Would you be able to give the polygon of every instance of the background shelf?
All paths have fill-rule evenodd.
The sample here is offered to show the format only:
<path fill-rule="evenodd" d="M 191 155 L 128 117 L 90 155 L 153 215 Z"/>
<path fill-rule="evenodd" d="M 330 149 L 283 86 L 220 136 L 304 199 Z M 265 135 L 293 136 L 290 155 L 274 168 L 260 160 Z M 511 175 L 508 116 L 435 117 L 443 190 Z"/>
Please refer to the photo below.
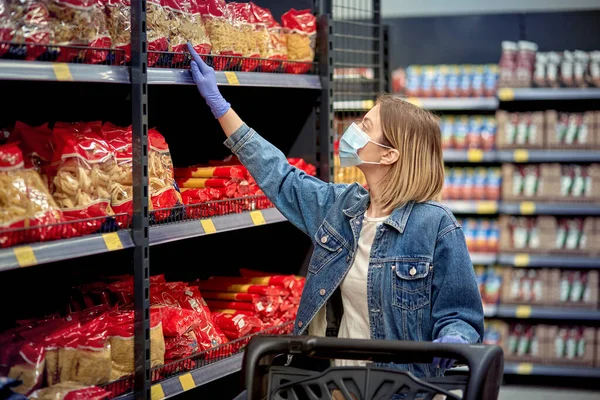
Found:
<path fill-rule="evenodd" d="M 529 319 L 559 320 L 562 321 L 600 321 L 600 311 L 582 308 L 570 307 L 560 308 L 552 307 L 521 305 L 484 305 L 484 316 L 491 318 Z"/>
<path fill-rule="evenodd" d="M 463 214 L 479 214 L 483 215 L 490 214 L 494 214 L 498 213 L 499 205 L 499 201 L 483 201 L 453 200 L 449 200 L 442 203 L 454 213 Z"/>
<path fill-rule="evenodd" d="M 495 253 L 470 253 L 471 258 L 473 265 L 492 265 L 496 263 L 497 259 L 497 254 Z"/>
<path fill-rule="evenodd" d="M 571 255 L 539 255 L 523 253 L 514 254 L 510 253 L 500 253 L 498 257 L 498 264 L 509 266 L 522 267 L 542 267 L 575 268 L 579 268 L 583 269 L 588 268 L 600 268 L 600 258 L 596 257 L 586 257 Z"/>
<path fill-rule="evenodd" d="M 124 66 L 93 65 L 81 64 L 73 64 L 36 61 L 0 60 L 0 80 L 41 81 L 57 82 L 62 81 L 84 82 L 97 83 L 109 83 L 130 84 L 129 68 Z"/>
<path fill-rule="evenodd" d="M 501 214 L 518 215 L 575 215 L 600 216 L 600 205 L 593 203 L 554 203 L 532 202 L 499 202 L 499 210 Z"/>
<path fill-rule="evenodd" d="M 600 368 L 588 367 L 543 365 L 526 363 L 505 363 L 504 368 L 504 375 L 529 375 L 546 376 L 550 377 L 554 376 L 559 377 L 590 378 L 600 379 Z"/>
<path fill-rule="evenodd" d="M 579 100 L 600 99 L 600 88 L 513 88 L 500 88 L 498 91 L 498 97 L 500 101 L 527 101 L 550 100 Z"/>
<path fill-rule="evenodd" d="M 409 98 L 411 97 L 403 99 L 424 109 L 444 111 L 447 110 L 457 110 L 455 111 L 466 110 L 472 111 L 481 110 L 496 110 L 499 105 L 498 99 L 494 97 L 486 98 Z"/>

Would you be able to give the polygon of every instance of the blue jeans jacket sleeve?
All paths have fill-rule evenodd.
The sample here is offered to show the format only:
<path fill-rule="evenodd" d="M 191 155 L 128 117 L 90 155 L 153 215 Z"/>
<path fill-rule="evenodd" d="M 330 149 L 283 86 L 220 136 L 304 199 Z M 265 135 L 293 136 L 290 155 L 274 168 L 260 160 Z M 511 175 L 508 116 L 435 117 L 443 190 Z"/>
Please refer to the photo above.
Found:
<path fill-rule="evenodd" d="M 339 194 L 344 190 L 347 185 L 338 185 L 326 183 L 319 179 L 311 176 L 290 165 L 283 153 L 253 130 L 244 124 L 225 141 L 225 145 L 234 153 L 248 170 L 264 193 L 288 220 L 312 238 Z"/>
<path fill-rule="evenodd" d="M 466 245 L 464 235 L 460 227 L 453 227 L 447 232 L 442 234 L 437 242 L 433 261 L 434 265 L 432 311 L 432 319 L 433 325 L 432 340 L 448 335 L 458 336 L 472 344 L 480 342 L 483 336 L 484 324 L 484 319 L 482 303 L 471 260 Z"/>

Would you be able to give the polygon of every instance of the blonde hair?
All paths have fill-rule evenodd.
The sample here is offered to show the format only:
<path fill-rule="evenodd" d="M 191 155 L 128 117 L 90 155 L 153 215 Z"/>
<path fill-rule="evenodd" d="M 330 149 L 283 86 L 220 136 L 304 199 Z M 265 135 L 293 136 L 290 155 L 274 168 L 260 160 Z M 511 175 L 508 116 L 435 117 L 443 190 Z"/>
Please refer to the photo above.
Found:
<path fill-rule="evenodd" d="M 374 200 L 385 209 L 391 210 L 405 204 L 410 201 L 421 202 L 432 200 L 437 201 L 441 200 L 444 178 L 444 168 L 440 127 L 438 118 L 431 113 L 396 97 L 385 94 L 378 98 L 377 103 L 380 107 L 379 111 L 384 142 L 399 151 L 399 158 L 382 180 L 380 196 Z"/>

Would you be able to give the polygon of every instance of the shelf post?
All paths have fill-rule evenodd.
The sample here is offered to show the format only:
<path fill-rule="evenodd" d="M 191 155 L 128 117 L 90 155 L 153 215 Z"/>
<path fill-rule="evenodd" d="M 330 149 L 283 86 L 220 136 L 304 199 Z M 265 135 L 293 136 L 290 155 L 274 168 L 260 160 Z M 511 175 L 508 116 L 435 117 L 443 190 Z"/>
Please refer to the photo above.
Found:
<path fill-rule="evenodd" d="M 374 76 L 378 84 L 378 92 L 381 93 L 385 90 L 384 63 L 384 36 L 381 21 L 381 0 L 372 0 L 373 24 L 374 24 L 373 31 L 373 36 L 378 38 L 374 45 L 374 60 L 373 64 L 378 65 L 375 69 Z"/>
<path fill-rule="evenodd" d="M 147 69 L 146 0 L 131 1 L 131 65 L 130 69 L 131 85 L 133 145 L 133 209 L 132 232 L 134 244 L 133 264 L 134 268 L 134 297 L 135 311 L 134 342 L 135 376 L 134 388 L 136 400 L 147 400 L 151 398 L 150 392 L 151 386 L 150 371 L 149 288 L 149 236 L 148 183 L 148 128 Z"/>
<path fill-rule="evenodd" d="M 332 182 L 334 176 L 333 172 L 334 126 L 333 89 L 334 91 L 333 78 L 334 69 L 333 65 L 334 55 L 332 13 L 332 0 L 315 0 L 315 9 L 319 12 L 318 21 L 318 65 L 322 88 L 321 94 L 316 107 L 318 117 L 317 126 L 318 150 L 317 154 L 319 171 L 318 177 L 326 182 Z"/>

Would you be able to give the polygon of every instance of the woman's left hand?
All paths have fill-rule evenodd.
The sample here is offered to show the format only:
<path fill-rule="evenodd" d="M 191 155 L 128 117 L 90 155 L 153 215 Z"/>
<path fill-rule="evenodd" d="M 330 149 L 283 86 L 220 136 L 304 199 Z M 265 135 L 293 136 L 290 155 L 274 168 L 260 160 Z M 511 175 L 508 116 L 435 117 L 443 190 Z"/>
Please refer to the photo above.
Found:
<path fill-rule="evenodd" d="M 432 342 L 437 343 L 460 344 L 468 344 L 468 342 L 459 336 L 454 336 L 448 335 L 437 339 Z M 434 358 L 433 365 L 438 368 L 447 369 L 452 368 L 456 360 L 443 358 L 442 359 L 438 358 Z"/>

